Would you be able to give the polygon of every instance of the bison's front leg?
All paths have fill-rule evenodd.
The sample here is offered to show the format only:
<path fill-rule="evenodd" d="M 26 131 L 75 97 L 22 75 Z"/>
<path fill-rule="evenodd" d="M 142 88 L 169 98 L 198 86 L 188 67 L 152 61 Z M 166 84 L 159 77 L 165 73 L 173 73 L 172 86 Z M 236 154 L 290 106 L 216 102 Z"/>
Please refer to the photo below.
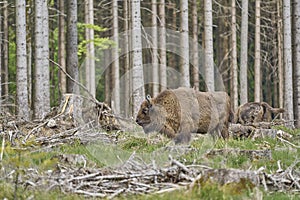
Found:
<path fill-rule="evenodd" d="M 186 132 L 182 132 L 177 135 L 176 136 L 174 139 L 175 144 L 188 144 L 190 142 L 191 138 L 191 133 Z"/>
<path fill-rule="evenodd" d="M 174 138 L 176 134 L 175 130 L 171 127 L 167 125 L 164 125 L 160 132 L 164 134 L 169 138 Z"/>

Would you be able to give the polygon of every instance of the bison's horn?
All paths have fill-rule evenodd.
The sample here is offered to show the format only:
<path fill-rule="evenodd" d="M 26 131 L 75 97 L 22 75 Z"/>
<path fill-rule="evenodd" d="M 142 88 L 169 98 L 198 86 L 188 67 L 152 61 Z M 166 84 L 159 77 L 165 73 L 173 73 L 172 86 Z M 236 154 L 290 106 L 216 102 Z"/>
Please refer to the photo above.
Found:
<path fill-rule="evenodd" d="M 149 102 L 147 103 L 150 103 L 151 97 L 149 94 L 146 96 L 146 100 Z"/>

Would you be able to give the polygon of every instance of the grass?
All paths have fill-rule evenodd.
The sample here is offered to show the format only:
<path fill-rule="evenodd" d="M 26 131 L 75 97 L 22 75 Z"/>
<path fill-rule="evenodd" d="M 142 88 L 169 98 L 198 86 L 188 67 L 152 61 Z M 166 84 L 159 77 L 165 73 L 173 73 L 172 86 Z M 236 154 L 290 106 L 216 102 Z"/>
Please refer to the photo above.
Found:
<path fill-rule="evenodd" d="M 57 156 L 61 154 L 77 154 L 84 155 L 88 161 L 92 166 L 101 167 L 113 167 L 121 164 L 125 161 L 134 153 L 146 162 L 151 162 L 154 158 L 158 164 L 163 164 L 167 162 L 170 151 L 167 151 L 165 147 L 170 145 L 170 141 L 156 136 L 145 138 L 127 133 L 121 133 L 118 144 L 109 144 L 101 142 L 97 142 L 86 145 L 82 144 L 78 141 L 48 150 L 38 149 L 33 152 L 31 146 L 37 146 L 33 144 L 19 148 L 14 148 L 7 144 L 5 148 L 3 160 L 0 163 L 0 168 L 13 169 L 20 170 L 31 167 L 35 168 L 42 171 L 51 169 L 53 170 L 58 162 Z M 185 164 L 203 164 L 215 168 L 229 168 L 250 169 L 255 170 L 261 167 L 265 167 L 267 173 L 272 173 L 278 169 L 277 163 L 279 160 L 283 169 L 291 165 L 300 155 L 300 149 L 293 148 L 288 144 L 281 141 L 275 138 L 268 138 L 252 140 L 248 139 L 239 140 L 229 139 L 226 143 L 222 140 L 213 141 L 210 137 L 201 137 L 192 141 L 191 146 L 192 150 L 185 154 L 180 153 L 176 154 L 177 158 Z M 257 188 L 252 186 L 245 182 L 221 186 L 210 182 L 202 183 L 190 190 L 179 190 L 162 194 L 120 196 L 118 199 L 170 199 L 254 199 L 263 196 L 263 199 L 281 200 L 282 199 L 299 199 L 298 194 L 293 194 L 277 192 L 264 192 L 262 188 Z M 19 186 L 17 193 L 13 183 L 7 183 L 4 179 L 0 179 L 0 199 L 13 199 L 15 195 L 20 199 L 24 199 L 32 197 L 35 199 L 83 199 L 83 196 L 63 193 L 57 189 L 47 192 L 43 190 L 33 190 Z M 251 160 L 248 156 L 240 154 L 234 154 L 218 155 L 207 157 L 206 153 L 212 149 L 262 150 L 267 149 L 272 151 L 272 159 L 268 160 L 262 159 Z M 290 130 L 283 127 L 275 127 L 281 130 L 286 130 L 296 138 L 291 142 L 299 146 L 299 140 L 300 130 Z"/>

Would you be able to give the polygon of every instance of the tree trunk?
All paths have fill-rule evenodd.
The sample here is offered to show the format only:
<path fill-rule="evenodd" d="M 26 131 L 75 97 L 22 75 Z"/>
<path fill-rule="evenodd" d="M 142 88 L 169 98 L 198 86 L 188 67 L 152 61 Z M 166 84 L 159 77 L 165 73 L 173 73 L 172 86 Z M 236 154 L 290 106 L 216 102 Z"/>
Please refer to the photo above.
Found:
<path fill-rule="evenodd" d="M 17 75 L 16 79 L 17 85 L 17 109 L 18 117 L 23 119 L 25 120 L 29 120 L 29 116 L 30 116 L 28 99 L 27 74 L 27 63 L 26 56 L 27 58 L 26 49 L 26 4 L 25 0 L 18 0 L 20 1 L 16 1 L 16 61 Z"/>
<path fill-rule="evenodd" d="M 2 63 L 2 44 L 3 44 L 2 40 L 3 36 L 2 25 L 3 18 L 2 14 L 3 16 L 2 8 L 0 8 L 0 74 L 1 72 L 0 77 L 0 85 L 1 83 L 0 90 L 0 114 L 2 111 L 2 90 L 3 92 L 2 87 L 2 80 L 3 82 L 2 75 L 2 68 L 3 70 Z"/>
<path fill-rule="evenodd" d="M 233 83 L 232 88 L 233 89 L 231 94 L 232 98 L 232 107 L 234 111 L 237 110 L 238 104 L 238 90 L 237 71 L 237 50 L 236 31 L 236 7 L 235 0 L 232 0 L 232 39 L 231 37 L 232 45 L 232 53 L 231 51 L 232 57 L 231 55 L 232 63 L 232 74 L 231 72 L 232 77 L 231 78 L 233 79 L 232 82 Z"/>
<path fill-rule="evenodd" d="M 49 61 L 49 22 L 48 7 L 47 0 L 44 0 L 43 5 L 43 30 L 43 70 L 44 75 L 43 86 L 43 96 L 44 100 L 43 101 L 44 105 L 45 113 L 48 113 L 50 110 L 50 84 Z"/>
<path fill-rule="evenodd" d="M 261 92 L 261 73 L 260 56 L 261 58 L 260 51 L 260 16 L 261 18 L 260 11 L 260 0 L 256 0 L 255 9 L 255 61 L 254 65 L 255 75 L 255 80 L 254 97 L 254 101 L 259 102 L 261 101 L 261 96 L 260 98 Z"/>
<path fill-rule="evenodd" d="M 277 16 L 278 20 L 277 24 L 278 36 L 278 70 L 279 88 L 279 107 L 282 108 L 283 108 L 284 104 L 283 99 L 284 93 L 283 95 L 284 89 L 284 83 L 283 60 L 283 49 L 282 45 L 283 41 L 282 36 L 282 11 L 281 13 L 282 6 L 281 1 L 277 1 Z"/>
<path fill-rule="evenodd" d="M 89 56 L 90 51 L 89 47 L 90 47 L 89 43 L 90 39 L 89 29 L 87 26 L 85 29 L 85 39 L 87 42 L 86 47 L 86 51 L 85 68 L 85 85 L 88 91 L 91 92 L 91 87 L 90 70 L 90 54 Z M 89 24 L 89 0 L 84 0 L 84 16 L 85 24 Z"/>
<path fill-rule="evenodd" d="M 159 27 L 159 40 L 160 58 L 160 67 L 159 71 L 160 75 L 160 91 L 162 91 L 166 89 L 167 87 L 167 73 L 166 75 L 167 67 L 166 46 L 166 25 L 165 6 L 165 0 L 160 0 L 159 9 L 159 16 L 160 20 Z"/>
<path fill-rule="evenodd" d="M 49 77 L 49 63 L 48 59 L 49 55 L 48 32 L 49 32 L 48 23 L 48 14 L 47 1 L 43 0 L 36 0 L 35 3 L 35 77 L 34 110 L 34 114 L 35 118 L 40 119 L 44 118 L 47 113 L 49 112 L 50 108 L 50 98 Z"/>
<path fill-rule="evenodd" d="M 86 75 L 86 86 L 89 91 L 94 98 L 95 96 L 96 89 L 95 82 L 95 60 L 94 41 L 94 29 L 92 28 L 87 28 L 86 26 L 85 31 L 85 35 L 87 43 L 86 47 L 87 47 L 85 63 Z M 87 24 L 94 25 L 94 11 L 93 0 L 85 0 L 85 23 Z"/>
<path fill-rule="evenodd" d="M 198 8 L 197 4 L 197 0 L 193 0 L 192 3 L 192 17 L 193 33 L 192 52 L 192 69 L 193 87 L 196 89 L 194 90 L 199 90 L 199 61 L 198 50 L 199 52 L 198 45 L 199 45 L 198 40 L 198 12 L 197 8 Z"/>
<path fill-rule="evenodd" d="M 156 96 L 159 92 L 159 77 L 158 55 L 157 38 L 158 40 L 157 25 L 157 0 L 152 0 L 152 63 L 151 63 L 153 67 L 152 74 L 153 96 Z"/>
<path fill-rule="evenodd" d="M 294 51 L 294 58 L 293 62 L 294 68 L 294 95 L 295 93 L 294 100 L 294 106 L 295 122 L 295 126 L 300 129 L 300 3 L 296 0 L 294 0 L 293 9 L 293 33 L 294 39 L 293 37 Z"/>
<path fill-rule="evenodd" d="M 28 96 L 28 100 L 29 110 L 33 104 L 33 100 L 32 102 L 33 96 L 33 90 L 34 90 L 32 86 L 33 84 L 32 78 L 33 74 L 32 72 L 33 68 L 33 45 L 32 39 L 34 39 L 34 27 L 30 26 L 27 26 L 27 37 L 26 41 L 27 49 L 27 78 L 28 86 L 27 84 Z M 26 18 L 26 23 L 29 24 L 34 24 L 34 16 L 31 15 L 31 11 L 27 11 Z M 30 7 L 34 7 L 34 3 L 32 0 L 29 5 Z M 31 115 L 30 117 L 32 117 Z"/>
<path fill-rule="evenodd" d="M 188 20 L 188 1 L 184 0 L 180 0 L 181 18 L 181 24 L 180 47 L 181 52 L 180 53 L 180 73 L 181 78 L 180 85 L 186 87 L 190 87 L 190 83 L 189 66 L 189 39 Z"/>
<path fill-rule="evenodd" d="M 241 30 L 241 45 L 240 72 L 240 104 L 243 104 L 248 102 L 248 78 L 247 74 L 248 68 L 248 0 L 242 0 L 242 11 Z"/>
<path fill-rule="evenodd" d="M 77 54 L 78 50 L 77 46 L 78 44 L 77 39 L 78 41 L 77 22 L 77 0 L 68 0 L 67 11 L 67 53 L 66 64 L 67 68 L 67 72 L 73 79 L 77 81 L 79 80 L 78 63 L 78 56 Z M 72 93 L 79 94 L 79 86 L 73 81 L 69 78 L 67 78 L 67 91 L 68 93 Z"/>
<path fill-rule="evenodd" d="M 205 55 L 204 61 L 205 71 L 205 81 L 207 86 L 207 90 L 209 91 L 213 91 L 215 90 L 214 81 L 214 69 L 213 50 L 213 28 L 212 9 L 212 0 L 208 0 L 204 1 L 204 33 L 205 37 L 204 41 Z"/>
<path fill-rule="evenodd" d="M 4 1 L 3 4 L 4 9 L 3 14 L 3 63 L 4 79 L 3 81 L 4 85 L 4 89 L 3 94 L 6 100 L 9 96 L 9 92 L 8 81 L 9 83 L 8 74 L 9 74 L 8 70 L 9 48 L 9 38 L 8 34 L 9 30 L 8 25 L 8 1 Z"/>
<path fill-rule="evenodd" d="M 141 36 L 142 38 L 141 27 L 141 21 L 140 4 L 140 0 L 133 0 L 131 1 L 132 9 L 132 60 L 133 64 L 131 65 L 133 66 L 132 71 L 132 88 L 133 108 L 133 112 L 134 118 L 137 114 L 138 110 L 141 103 L 144 99 L 145 94 L 144 89 L 143 63 L 142 58 L 142 43 Z"/>
<path fill-rule="evenodd" d="M 66 71 L 66 60 L 65 53 L 66 55 L 65 42 L 65 9 L 64 0 L 59 0 L 59 12 L 60 10 L 59 17 L 59 25 L 58 29 L 59 33 L 58 40 L 58 63 L 61 67 L 64 70 L 62 71 L 61 69 L 59 73 L 60 79 L 59 78 L 60 85 L 60 90 L 62 94 L 66 93 L 66 76 L 64 72 L 63 71 Z"/>
<path fill-rule="evenodd" d="M 118 0 L 113 0 L 112 4 L 113 22 L 113 35 L 114 47 L 112 50 L 112 56 L 113 64 L 112 62 L 113 86 L 112 103 L 112 107 L 115 113 L 118 114 L 120 113 L 120 87 L 119 78 L 120 80 L 119 73 L 119 46 L 118 19 Z"/>
<path fill-rule="evenodd" d="M 131 83 L 130 76 L 130 62 L 129 41 L 129 37 L 128 33 L 129 29 L 129 14 L 128 10 L 129 8 L 128 4 L 128 0 L 124 0 L 124 52 L 125 50 L 124 59 L 124 66 L 125 78 L 124 76 L 125 82 L 125 86 L 124 91 L 125 89 L 124 96 L 124 113 L 126 117 L 132 116 L 129 108 L 130 106 L 129 99 L 130 101 L 130 95 L 129 95 L 131 90 L 130 81 Z"/>
<path fill-rule="evenodd" d="M 292 76 L 293 78 L 292 69 L 292 45 L 291 40 L 292 36 L 291 31 L 291 9 L 290 0 L 284 0 L 283 3 L 283 52 L 284 56 L 285 80 L 284 97 L 285 111 L 286 109 L 285 116 L 286 120 L 288 121 L 287 126 L 289 127 L 293 127 L 294 121 L 293 123 L 294 118 L 293 109 L 293 89 Z"/>

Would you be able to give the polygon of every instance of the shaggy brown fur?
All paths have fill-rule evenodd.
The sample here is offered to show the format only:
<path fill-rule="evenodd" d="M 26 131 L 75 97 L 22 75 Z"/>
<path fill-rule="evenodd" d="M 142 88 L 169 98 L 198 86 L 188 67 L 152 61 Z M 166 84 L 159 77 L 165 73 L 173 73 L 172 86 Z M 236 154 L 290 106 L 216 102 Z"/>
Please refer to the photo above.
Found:
<path fill-rule="evenodd" d="M 230 112 L 230 100 L 228 96 L 225 92 L 200 92 L 190 88 L 180 88 L 172 90 L 166 90 L 157 95 L 155 98 L 147 98 L 141 105 L 136 120 L 137 124 L 143 127 L 145 133 L 156 131 L 164 134 L 170 138 L 174 138 L 176 143 L 185 143 L 190 141 L 191 133 L 208 133 L 221 135 L 225 139 L 229 137 L 228 130 L 228 123 Z"/>
<path fill-rule="evenodd" d="M 283 113 L 285 110 L 281 108 L 274 108 L 265 102 L 249 102 L 240 106 L 237 111 L 235 115 L 235 123 L 240 123 L 244 125 L 247 125 L 255 123 L 264 122 L 270 122 L 272 119 L 272 114 L 274 114 Z"/>

